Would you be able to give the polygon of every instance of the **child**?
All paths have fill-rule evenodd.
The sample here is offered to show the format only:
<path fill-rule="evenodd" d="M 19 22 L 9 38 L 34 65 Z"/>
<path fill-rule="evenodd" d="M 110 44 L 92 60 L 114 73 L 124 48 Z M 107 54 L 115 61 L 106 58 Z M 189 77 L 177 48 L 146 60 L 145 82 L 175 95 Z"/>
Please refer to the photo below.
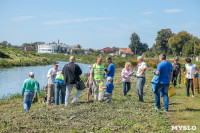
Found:
<path fill-rule="evenodd" d="M 112 91 L 114 90 L 114 86 L 112 82 L 112 78 L 110 77 L 108 77 L 107 80 L 106 87 L 101 87 L 104 89 L 106 89 L 104 96 L 104 101 L 105 99 L 106 103 L 109 103 L 110 105 L 112 96 Z"/>
<path fill-rule="evenodd" d="M 90 74 L 89 74 L 87 79 L 86 86 L 88 87 L 87 94 L 87 102 L 89 102 L 90 96 L 93 92 L 92 89 L 93 86 L 90 84 L 91 79 L 90 81 Z M 90 65 L 89 64 L 90 70 L 93 64 L 91 64 Z"/>
<path fill-rule="evenodd" d="M 130 62 L 126 62 L 125 64 L 125 68 L 123 69 L 121 73 L 123 86 L 123 92 L 124 96 L 126 96 L 131 87 L 130 80 L 133 75 L 134 72 L 131 72 L 131 63 Z"/>
<path fill-rule="evenodd" d="M 29 73 L 29 78 L 24 81 L 22 89 L 22 93 L 23 101 L 24 111 L 29 111 L 31 107 L 32 101 L 34 95 L 34 91 L 36 87 L 36 89 L 38 94 L 38 98 L 40 98 L 40 91 L 38 87 L 37 81 L 35 80 L 34 79 L 34 73 L 32 72 Z"/>
<path fill-rule="evenodd" d="M 193 73 L 195 75 L 197 73 L 197 69 L 196 65 L 191 63 L 191 59 L 189 58 L 188 58 L 185 60 L 187 64 L 186 67 L 186 73 L 187 71 L 186 79 L 186 83 L 187 93 L 187 97 L 189 97 L 190 93 L 189 95 L 189 90 L 191 87 L 192 93 L 192 97 L 194 97 L 193 82 L 194 78 L 193 80 Z"/>

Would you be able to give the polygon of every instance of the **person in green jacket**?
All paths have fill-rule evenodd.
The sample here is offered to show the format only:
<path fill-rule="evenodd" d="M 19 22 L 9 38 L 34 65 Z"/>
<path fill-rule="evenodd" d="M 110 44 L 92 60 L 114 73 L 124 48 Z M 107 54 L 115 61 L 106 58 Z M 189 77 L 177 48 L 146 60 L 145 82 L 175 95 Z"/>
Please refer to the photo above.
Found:
<path fill-rule="evenodd" d="M 40 98 L 40 91 L 38 87 L 37 81 L 35 80 L 34 79 L 34 73 L 32 72 L 29 73 L 29 78 L 25 80 L 23 84 L 22 91 L 23 103 L 24 111 L 29 111 L 31 107 L 32 101 L 34 95 L 35 87 L 36 89 L 38 94 L 38 98 Z"/>

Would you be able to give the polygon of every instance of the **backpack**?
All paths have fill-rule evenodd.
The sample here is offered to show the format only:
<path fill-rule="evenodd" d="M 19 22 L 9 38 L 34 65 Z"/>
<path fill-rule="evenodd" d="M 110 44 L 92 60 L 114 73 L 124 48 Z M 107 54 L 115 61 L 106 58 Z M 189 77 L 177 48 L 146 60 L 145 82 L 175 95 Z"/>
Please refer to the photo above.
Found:
<path fill-rule="evenodd" d="M 173 75 L 178 75 L 180 71 L 180 69 L 181 67 L 179 63 L 177 64 L 173 64 Z"/>

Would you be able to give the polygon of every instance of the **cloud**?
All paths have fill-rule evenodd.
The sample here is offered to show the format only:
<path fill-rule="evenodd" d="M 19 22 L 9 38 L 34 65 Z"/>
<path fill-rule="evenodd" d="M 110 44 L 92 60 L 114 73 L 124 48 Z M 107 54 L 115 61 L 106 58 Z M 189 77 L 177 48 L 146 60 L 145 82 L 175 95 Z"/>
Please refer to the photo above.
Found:
<path fill-rule="evenodd" d="M 145 15 L 149 15 L 154 13 L 154 11 L 146 11 L 148 12 L 143 12 L 140 14 Z"/>
<path fill-rule="evenodd" d="M 164 12 L 167 13 L 178 13 L 182 12 L 182 9 L 165 9 Z"/>
<path fill-rule="evenodd" d="M 64 24 L 76 22 L 83 22 L 94 21 L 109 20 L 113 20 L 116 18 L 112 17 L 103 17 L 101 18 L 85 18 L 79 19 L 65 20 L 51 21 L 44 22 L 43 24 L 47 25 L 51 25 Z"/>
<path fill-rule="evenodd" d="M 9 19 L 12 21 L 20 21 L 30 19 L 35 18 L 35 16 L 22 16 L 13 18 Z"/>

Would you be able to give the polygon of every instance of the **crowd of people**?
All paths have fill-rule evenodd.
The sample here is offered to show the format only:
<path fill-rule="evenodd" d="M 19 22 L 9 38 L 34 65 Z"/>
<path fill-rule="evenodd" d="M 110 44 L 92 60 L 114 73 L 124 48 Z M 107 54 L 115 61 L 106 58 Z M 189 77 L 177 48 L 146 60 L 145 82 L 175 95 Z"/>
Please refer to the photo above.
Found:
<path fill-rule="evenodd" d="M 46 102 L 47 106 L 54 104 L 59 106 L 59 98 L 61 104 L 65 104 L 66 107 L 68 107 L 70 103 L 70 95 L 73 88 L 76 88 L 77 91 L 71 103 L 74 104 L 78 104 L 77 101 L 82 91 L 78 86 L 77 88 L 77 83 L 81 81 L 80 76 L 82 73 L 82 71 L 78 64 L 75 63 L 75 57 L 71 56 L 68 63 L 59 71 L 59 63 L 57 62 L 54 63 L 54 67 L 50 69 L 47 74 L 48 81 L 47 90 L 47 97 Z M 91 101 L 90 100 L 90 96 L 93 95 L 96 102 L 100 101 L 104 101 L 110 104 L 112 100 L 112 95 L 114 88 L 113 80 L 115 75 L 115 65 L 112 61 L 112 59 L 110 56 L 106 57 L 106 61 L 108 65 L 107 69 L 102 62 L 102 56 L 97 56 L 97 62 L 89 66 L 90 68 L 89 76 L 88 76 L 86 84 L 87 88 L 87 102 Z M 160 99 L 160 93 L 164 100 L 164 111 L 168 112 L 168 102 L 169 104 L 168 90 L 170 83 L 173 83 L 174 87 L 177 85 L 177 81 L 179 77 L 179 83 L 181 83 L 181 66 L 177 57 L 172 64 L 166 60 L 166 55 L 162 53 L 159 57 L 160 62 L 157 67 L 156 71 L 154 71 L 154 77 L 152 81 L 152 89 L 154 92 L 155 102 L 155 106 L 156 110 L 161 110 Z M 144 102 L 143 95 L 143 90 L 145 83 L 147 72 L 147 65 L 144 60 L 144 56 L 138 56 L 137 59 L 138 64 L 136 69 L 132 70 L 131 62 L 126 62 L 124 67 L 121 72 L 123 89 L 122 93 L 125 97 L 131 88 L 131 77 L 135 76 L 137 81 L 136 85 L 139 102 Z M 23 105 L 25 111 L 30 111 L 31 105 L 35 90 L 37 91 L 38 97 L 40 97 L 40 90 L 38 86 L 38 82 L 34 78 L 34 72 L 29 72 L 29 78 L 25 80 L 22 89 Z M 191 59 L 187 57 L 184 67 L 184 72 L 186 75 L 186 81 L 187 95 L 189 98 L 189 89 L 192 88 L 192 97 L 194 97 L 193 82 L 194 78 L 198 76 L 197 71 L 196 65 L 191 63 Z"/>

